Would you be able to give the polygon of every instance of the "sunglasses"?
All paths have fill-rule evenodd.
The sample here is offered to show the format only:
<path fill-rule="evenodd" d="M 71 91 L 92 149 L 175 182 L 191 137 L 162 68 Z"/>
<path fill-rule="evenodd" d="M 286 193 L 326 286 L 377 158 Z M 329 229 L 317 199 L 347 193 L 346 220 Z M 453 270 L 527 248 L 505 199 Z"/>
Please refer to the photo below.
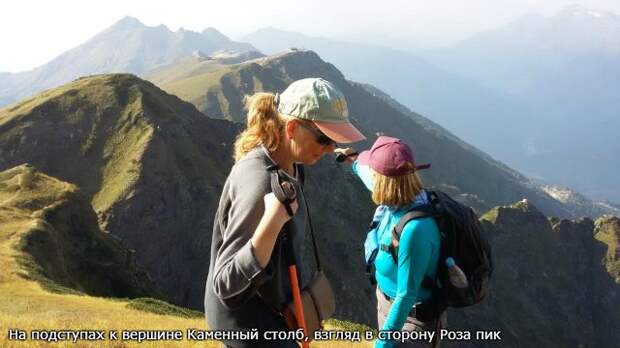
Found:
<path fill-rule="evenodd" d="M 306 124 L 302 122 L 300 123 L 299 123 L 302 127 L 310 131 L 314 135 L 315 139 L 315 140 L 318 144 L 323 146 L 334 145 L 337 143 L 327 136 L 317 128 L 309 124 Z"/>

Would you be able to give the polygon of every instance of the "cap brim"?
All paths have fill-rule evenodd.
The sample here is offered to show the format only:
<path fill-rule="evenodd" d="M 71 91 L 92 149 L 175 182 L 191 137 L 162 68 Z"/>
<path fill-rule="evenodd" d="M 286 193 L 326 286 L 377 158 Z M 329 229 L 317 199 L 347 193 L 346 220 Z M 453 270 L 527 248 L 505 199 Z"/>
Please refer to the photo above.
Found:
<path fill-rule="evenodd" d="M 432 166 L 431 165 L 430 163 L 426 163 L 426 164 L 417 165 L 415 168 L 416 171 L 421 170 L 428 169 Z"/>
<path fill-rule="evenodd" d="M 331 139 L 338 143 L 351 143 L 359 141 L 366 139 L 366 137 L 350 123 L 346 122 L 341 123 L 325 122 L 320 122 L 314 121 L 314 124 L 327 136 Z"/>

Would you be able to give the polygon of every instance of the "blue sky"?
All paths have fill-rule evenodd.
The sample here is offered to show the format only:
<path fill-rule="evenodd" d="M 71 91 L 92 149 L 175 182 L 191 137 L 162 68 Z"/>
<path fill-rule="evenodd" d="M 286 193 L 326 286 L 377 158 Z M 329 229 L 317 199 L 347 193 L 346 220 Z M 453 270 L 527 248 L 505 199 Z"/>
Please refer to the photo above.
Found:
<path fill-rule="evenodd" d="M 570 0 L 438 0 L 431 2 L 427 0 L 341 1 L 314 0 L 310 1 L 278 1 L 274 0 L 248 1 L 231 0 L 223 1 L 200 1 L 178 0 L 170 2 L 134 0 L 78 1 L 61 0 L 47 1 L 22 0 L 5 2 L 0 13 L 0 38 L 3 48 L 0 58 L 0 72 L 17 72 L 31 69 L 43 64 L 65 51 L 82 43 L 128 14 L 148 25 L 166 24 L 172 31 L 181 28 L 198 31 L 211 26 L 234 38 L 266 26 L 304 33 L 310 35 L 403 46 L 410 48 L 439 46 L 463 39 L 477 32 L 501 26 L 526 13 L 538 13 L 550 15 L 575 2 Z M 587 8 L 620 13 L 620 0 L 592 0 L 578 2 Z"/>

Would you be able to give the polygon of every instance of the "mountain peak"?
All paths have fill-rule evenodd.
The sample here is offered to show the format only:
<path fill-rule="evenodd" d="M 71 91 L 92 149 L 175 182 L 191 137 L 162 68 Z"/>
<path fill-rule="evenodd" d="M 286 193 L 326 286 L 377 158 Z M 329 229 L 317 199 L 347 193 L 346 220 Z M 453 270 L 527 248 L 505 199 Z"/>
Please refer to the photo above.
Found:
<path fill-rule="evenodd" d="M 482 215 L 481 218 L 496 224 L 514 223 L 517 221 L 525 222 L 523 221 L 547 221 L 546 216 L 527 199 L 524 198 L 520 201 L 508 206 L 497 206 Z"/>
<path fill-rule="evenodd" d="M 270 55 L 264 58 L 266 62 L 267 61 L 278 62 L 283 61 L 291 61 L 297 63 L 301 63 L 324 64 L 326 63 L 315 51 L 303 48 L 290 47 L 276 54 Z"/>
<path fill-rule="evenodd" d="M 229 42 L 230 40 L 229 38 L 216 29 L 212 27 L 208 27 L 202 31 L 202 35 L 215 42 Z"/>
<path fill-rule="evenodd" d="M 527 199 L 525 198 L 518 202 L 517 202 L 511 206 L 511 208 L 520 210 L 521 211 L 525 213 L 532 213 L 541 214 L 540 211 Z"/>
<path fill-rule="evenodd" d="M 114 24 L 112 27 L 132 28 L 136 28 L 143 27 L 146 26 L 136 18 L 134 17 L 129 16 L 125 16 Z"/>

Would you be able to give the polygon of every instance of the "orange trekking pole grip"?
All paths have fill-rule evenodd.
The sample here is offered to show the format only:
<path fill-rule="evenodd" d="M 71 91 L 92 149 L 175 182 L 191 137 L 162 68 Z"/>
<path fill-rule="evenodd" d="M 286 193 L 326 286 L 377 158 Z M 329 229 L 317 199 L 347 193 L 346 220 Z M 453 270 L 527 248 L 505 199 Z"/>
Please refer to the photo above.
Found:
<path fill-rule="evenodd" d="M 298 324 L 303 330 L 305 338 L 308 334 L 303 311 L 303 306 L 301 296 L 301 292 L 299 287 L 299 283 L 297 273 L 296 264 L 289 265 L 289 274 L 291 282 L 292 292 L 295 307 L 296 319 Z M 309 342 L 305 341 L 301 342 L 303 348 L 309 348 Z"/>

